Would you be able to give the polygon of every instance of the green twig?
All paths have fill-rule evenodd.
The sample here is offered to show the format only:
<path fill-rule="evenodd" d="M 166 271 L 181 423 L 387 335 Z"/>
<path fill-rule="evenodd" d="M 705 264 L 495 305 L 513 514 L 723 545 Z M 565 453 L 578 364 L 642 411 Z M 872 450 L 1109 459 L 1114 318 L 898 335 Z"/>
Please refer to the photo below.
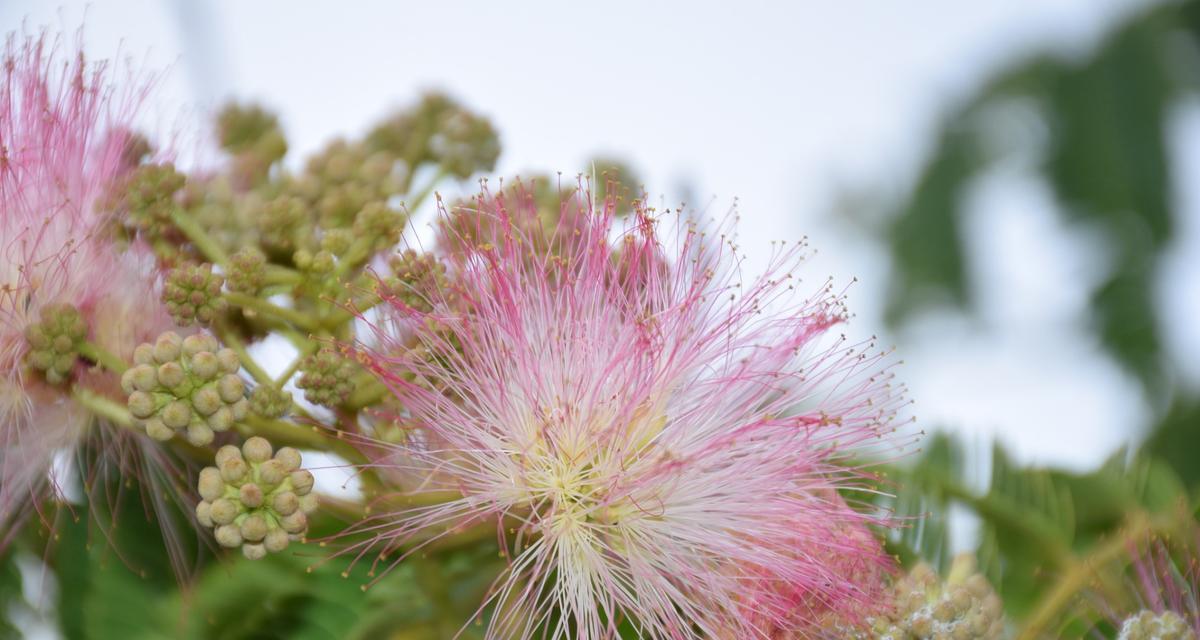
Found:
<path fill-rule="evenodd" d="M 185 212 L 181 209 L 177 209 L 171 213 L 172 222 L 209 261 L 228 268 L 230 258 L 217 242 Z"/>
<path fill-rule="evenodd" d="M 255 415 L 250 415 L 238 428 L 245 436 L 260 435 L 278 445 L 290 445 L 298 448 L 319 450 L 334 453 L 352 463 L 361 464 L 366 462 L 366 458 L 348 442 L 338 437 L 327 437 L 318 427 L 309 427 L 285 421 L 268 419 Z"/>
<path fill-rule="evenodd" d="M 128 367 L 126 362 L 97 344 L 90 341 L 84 341 L 79 347 L 79 353 L 84 357 L 94 362 L 119 375 L 124 373 Z"/>
<path fill-rule="evenodd" d="M 267 301 L 238 292 L 225 292 L 224 297 L 230 303 L 241 308 L 285 321 L 307 332 L 313 332 L 319 329 L 319 324 L 311 318 L 293 309 L 278 306 Z"/>
<path fill-rule="evenodd" d="M 257 364 L 256 360 L 251 356 L 239 336 L 225 325 L 221 323 L 216 326 L 216 333 L 223 343 L 237 354 L 243 366 L 259 384 L 270 385 L 274 383 L 269 374 Z"/>
<path fill-rule="evenodd" d="M 106 420 L 116 425 L 136 431 L 132 416 L 126 407 L 108 398 L 81 387 L 73 387 L 71 393 L 73 400 L 93 414 Z"/>

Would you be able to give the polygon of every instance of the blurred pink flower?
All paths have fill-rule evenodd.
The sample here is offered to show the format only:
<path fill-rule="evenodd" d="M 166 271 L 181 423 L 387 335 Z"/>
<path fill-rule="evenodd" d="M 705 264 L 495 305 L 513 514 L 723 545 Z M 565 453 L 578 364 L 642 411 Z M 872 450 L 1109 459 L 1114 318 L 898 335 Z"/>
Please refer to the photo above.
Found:
<path fill-rule="evenodd" d="M 888 516 L 864 504 L 867 473 L 859 454 L 894 459 L 909 439 L 895 435 L 903 394 L 894 384 L 886 354 L 830 333 L 847 318 L 842 298 L 827 282 L 807 299 L 793 295 L 801 281 L 790 272 L 803 257 L 804 244 L 776 245 L 766 274 L 743 285 L 731 220 L 705 227 L 682 217 L 640 209 L 626 227 L 618 227 L 612 201 L 594 208 L 584 189 L 564 203 L 556 239 L 538 238 L 536 206 L 518 189 L 496 195 L 484 192 L 468 206 L 481 222 L 456 244 L 452 291 L 432 294 L 427 315 L 397 300 L 360 357 L 395 394 L 415 428 L 404 443 L 366 442 L 385 477 L 423 477 L 423 484 L 403 492 L 450 491 L 458 498 L 446 503 L 377 513 L 358 526 L 369 537 L 342 550 L 359 558 L 381 549 L 377 562 L 398 563 L 394 551 L 406 543 L 417 548 L 474 523 L 493 521 L 510 561 L 483 606 L 493 605 L 488 638 L 613 638 L 624 624 L 651 638 L 766 638 L 828 614 L 860 619 L 878 604 L 879 577 L 891 564 L 867 526 L 891 524 Z"/>
<path fill-rule="evenodd" d="M 0 549 L 7 543 L 44 496 L 57 494 L 60 488 L 50 472 L 57 454 L 77 450 L 86 442 L 101 464 L 89 465 L 95 473 L 115 471 L 145 479 L 169 472 L 173 464 L 158 447 L 123 428 L 90 429 L 95 419 L 71 400 L 70 385 L 52 385 L 26 366 L 26 329 L 54 305 L 70 304 L 78 309 L 89 328 L 88 340 L 127 360 L 135 346 L 171 326 L 170 317 L 158 302 L 158 274 L 151 254 L 141 245 L 118 246 L 108 216 L 97 204 L 136 160 L 127 157 L 133 120 L 146 91 L 146 82 L 133 82 L 128 90 L 109 84 L 109 69 L 102 63 L 88 63 L 78 50 L 63 54 L 61 41 L 12 34 L 6 41 L 0 75 Z M 119 383 L 112 372 L 78 363 L 69 384 L 119 398 Z"/>

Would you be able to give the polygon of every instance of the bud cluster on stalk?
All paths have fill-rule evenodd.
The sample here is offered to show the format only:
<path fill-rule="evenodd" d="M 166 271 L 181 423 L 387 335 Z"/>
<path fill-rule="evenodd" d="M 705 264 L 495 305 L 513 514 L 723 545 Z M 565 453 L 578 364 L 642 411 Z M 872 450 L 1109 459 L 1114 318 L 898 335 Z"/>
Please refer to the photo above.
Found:
<path fill-rule="evenodd" d="M 53 304 L 42 308 L 39 321 L 28 326 L 25 332 L 25 337 L 29 348 L 25 357 L 30 367 L 42 373 L 50 384 L 60 384 L 68 379 L 79 355 L 80 346 L 87 337 L 88 327 L 80 312 L 74 306 L 67 304 Z"/>
<path fill-rule="evenodd" d="M 126 371 L 121 378 L 122 387 L 128 395 L 127 405 L 136 422 L 151 437 L 164 442 L 181 433 L 192 445 L 203 446 L 212 442 L 215 432 L 223 432 L 245 418 L 249 407 L 245 384 L 239 376 L 240 362 L 236 353 L 226 348 L 220 348 L 216 340 L 208 335 L 194 335 L 183 338 L 172 331 L 161 335 L 153 345 L 146 343 L 138 346 L 134 353 L 135 366 Z"/>
<path fill-rule="evenodd" d="M 358 369 L 354 362 L 344 357 L 332 349 L 326 348 L 306 357 L 301 364 L 300 370 L 302 374 L 296 382 L 297 387 L 304 390 L 305 399 L 310 402 L 332 408 L 339 406 L 347 400 L 355 387 L 353 378 Z"/>
<path fill-rule="evenodd" d="M 1165 611 L 1158 613 L 1148 610 L 1143 610 L 1125 620 L 1122 625 L 1116 640 L 1196 640 L 1197 636 L 1195 632 L 1180 615 L 1172 611 Z"/>
<path fill-rule="evenodd" d="M 221 274 L 213 272 L 213 264 L 183 264 L 168 271 L 163 291 L 163 300 L 169 312 L 179 326 L 187 326 L 197 323 L 207 326 L 226 310 L 227 304 L 221 293 L 225 279 Z"/>
<path fill-rule="evenodd" d="M 893 610 L 887 617 L 874 620 L 869 635 L 860 634 L 852 636 L 859 640 L 875 639 L 898 640 L 994 640 L 1002 637 L 1004 626 L 1003 612 L 1000 599 L 986 578 L 976 571 L 975 557 L 965 554 L 954 558 L 947 578 L 942 582 L 932 567 L 922 562 L 893 584 Z"/>
<path fill-rule="evenodd" d="M 248 439 L 240 449 L 231 445 L 223 446 L 216 454 L 216 466 L 203 469 L 199 476 L 198 491 L 202 499 L 196 507 L 196 516 L 201 525 L 213 528 L 216 542 L 227 549 L 240 547 L 247 558 L 256 559 L 285 550 L 292 541 L 302 540 L 308 526 L 308 515 L 318 507 L 317 495 L 312 493 L 314 478 L 310 472 L 301 468 L 301 453 L 287 446 L 273 452 L 271 444 L 264 438 L 255 436 Z"/>

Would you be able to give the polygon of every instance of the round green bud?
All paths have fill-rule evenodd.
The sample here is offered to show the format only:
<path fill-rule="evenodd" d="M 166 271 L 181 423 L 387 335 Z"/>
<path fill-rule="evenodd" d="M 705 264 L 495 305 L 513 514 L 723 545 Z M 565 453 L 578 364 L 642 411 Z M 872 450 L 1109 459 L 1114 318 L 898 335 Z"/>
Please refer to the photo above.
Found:
<path fill-rule="evenodd" d="M 217 358 L 221 371 L 228 374 L 237 374 L 241 367 L 240 360 L 236 352 L 228 348 L 223 348 L 217 351 Z"/>
<path fill-rule="evenodd" d="M 187 427 L 192 417 L 192 411 L 188 404 L 178 400 L 167 403 L 160 413 L 160 417 L 166 426 L 176 429 L 181 429 Z"/>
<path fill-rule="evenodd" d="M 134 363 L 140 365 L 151 365 L 155 364 L 153 345 L 144 343 L 137 346 L 134 351 Z"/>
<path fill-rule="evenodd" d="M 153 359 L 159 363 L 166 363 L 171 362 L 179 358 L 182 346 L 182 338 L 177 334 L 173 332 L 168 332 L 159 336 L 153 348 Z"/>
<path fill-rule="evenodd" d="M 222 547 L 233 548 L 240 546 L 243 542 L 240 530 L 237 526 L 230 524 L 225 524 L 215 528 L 215 539 Z"/>
<path fill-rule="evenodd" d="M 264 544 L 266 551 L 276 553 L 284 551 L 289 546 L 289 538 L 287 532 L 281 529 L 274 529 L 267 534 L 264 540 Z"/>
<path fill-rule="evenodd" d="M 279 515 L 284 516 L 290 515 L 299 509 L 299 499 L 294 492 L 285 491 L 276 495 L 272 501 L 272 507 Z"/>
<path fill-rule="evenodd" d="M 127 406 L 133 416 L 137 418 L 148 418 L 153 415 L 156 409 L 154 398 L 148 393 L 141 391 L 135 391 L 129 395 L 127 402 Z"/>
<path fill-rule="evenodd" d="M 224 445 L 219 449 L 215 455 L 215 461 L 218 467 L 224 466 L 225 463 L 230 460 L 240 458 L 241 454 L 240 450 L 234 445 Z"/>
<path fill-rule="evenodd" d="M 217 383 L 217 389 L 223 402 L 231 404 L 235 403 L 241 400 L 245 397 L 245 385 L 239 377 L 233 374 L 225 374 Z"/>
<path fill-rule="evenodd" d="M 206 424 L 193 422 L 186 427 L 185 436 L 187 441 L 194 446 L 201 447 L 205 446 L 211 443 L 215 437 L 214 430 Z"/>
<path fill-rule="evenodd" d="M 263 462 L 259 467 L 259 481 L 273 488 L 283 482 L 284 478 L 288 475 L 283 466 L 279 461 L 273 459 Z"/>
<path fill-rule="evenodd" d="M 222 406 L 211 415 L 207 417 L 207 421 L 211 428 L 217 431 L 225 431 L 231 428 L 235 421 L 235 415 L 233 410 L 227 406 Z"/>
<path fill-rule="evenodd" d="M 160 365 L 157 370 L 157 378 L 160 385 L 169 389 L 181 386 L 186 379 L 187 375 L 183 368 L 178 362 L 170 361 Z"/>
<path fill-rule="evenodd" d="M 249 466 L 246 461 L 240 458 L 234 458 L 226 461 L 220 468 L 221 475 L 227 484 L 240 484 L 246 477 L 249 472 Z"/>
<path fill-rule="evenodd" d="M 295 491 L 299 495 L 303 495 L 310 492 L 314 485 L 314 478 L 311 472 L 307 470 L 299 470 L 291 473 L 290 477 L 291 483 Z"/>
<path fill-rule="evenodd" d="M 291 447 L 283 447 L 276 452 L 274 457 L 282 466 L 285 472 L 289 473 L 299 469 L 301 462 L 301 455 L 299 451 Z"/>
<path fill-rule="evenodd" d="M 283 516 L 280 520 L 280 525 L 287 533 L 299 535 L 307 528 L 307 517 L 301 509 L 287 516 Z"/>
<path fill-rule="evenodd" d="M 168 441 L 173 437 L 175 432 L 171 428 L 166 426 L 160 418 L 151 418 L 144 423 L 145 431 L 149 437 L 159 441 Z"/>
<path fill-rule="evenodd" d="M 240 511 L 239 507 L 231 500 L 225 498 L 221 498 L 212 502 L 210 510 L 210 516 L 215 524 L 221 525 L 232 523 L 238 515 Z"/>
<path fill-rule="evenodd" d="M 243 555 L 250 560 L 258 560 L 266 556 L 267 551 L 264 544 L 255 544 L 247 543 L 242 546 Z"/>
<path fill-rule="evenodd" d="M 255 436 L 248 439 L 242 446 L 242 452 L 246 460 L 252 463 L 261 463 L 270 459 L 272 455 L 272 448 L 269 442 L 263 437 Z"/>
<path fill-rule="evenodd" d="M 259 542 L 266 536 L 268 529 L 266 520 L 260 515 L 255 513 L 250 515 L 241 522 L 240 529 L 243 539 L 253 542 Z"/>
<path fill-rule="evenodd" d="M 217 389 L 211 385 L 207 385 L 194 392 L 191 399 L 192 404 L 200 415 L 205 416 L 211 416 L 224 406 L 221 395 Z"/>
<path fill-rule="evenodd" d="M 245 508 L 253 509 L 263 505 L 264 495 L 262 489 L 255 483 L 249 482 L 240 486 L 239 493 L 239 498 Z"/>
<path fill-rule="evenodd" d="M 319 500 L 317 494 L 309 493 L 299 498 L 299 505 L 302 512 L 306 514 L 314 512 L 319 507 Z"/>
<path fill-rule="evenodd" d="M 208 527 L 213 527 L 214 523 L 211 517 L 211 503 L 207 501 L 202 501 L 197 504 L 195 511 L 196 519 L 201 526 Z"/>
<path fill-rule="evenodd" d="M 198 482 L 198 491 L 203 499 L 210 502 L 219 498 L 223 494 L 224 488 L 224 481 L 218 469 L 211 467 L 206 467 L 200 472 Z"/>
<path fill-rule="evenodd" d="M 205 381 L 212 380 L 218 373 L 220 366 L 216 355 L 210 351 L 202 351 L 193 355 L 190 362 L 192 374 Z"/>

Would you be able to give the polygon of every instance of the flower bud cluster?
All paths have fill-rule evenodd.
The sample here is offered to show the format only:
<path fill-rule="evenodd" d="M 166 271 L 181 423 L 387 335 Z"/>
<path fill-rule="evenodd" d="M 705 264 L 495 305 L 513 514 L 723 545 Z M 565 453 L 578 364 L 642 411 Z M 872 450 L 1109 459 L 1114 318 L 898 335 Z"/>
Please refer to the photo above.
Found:
<path fill-rule="evenodd" d="M 1197 640 L 1197 634 L 1179 614 L 1168 610 L 1158 613 L 1148 610 L 1144 610 L 1124 620 L 1116 640 Z"/>
<path fill-rule="evenodd" d="M 401 112 L 377 127 L 369 134 L 367 141 L 371 147 L 390 151 L 414 166 L 424 162 L 438 163 L 446 173 L 463 179 L 479 171 L 489 171 L 493 169 L 500 152 L 498 134 L 487 119 L 471 112 L 448 96 L 438 93 L 429 93 L 414 108 Z"/>
<path fill-rule="evenodd" d="M 164 441 L 181 432 L 192 445 L 201 446 L 211 443 L 215 432 L 226 431 L 245 417 L 249 408 L 244 381 L 236 374 L 240 368 L 238 356 L 231 349 L 219 349 L 215 339 L 205 335 L 192 335 L 185 339 L 172 332 L 161 334 L 153 345 L 146 343 L 138 346 L 134 354 L 136 365 L 125 372 L 121 378 L 122 387 L 128 395 L 127 405 L 137 425 L 153 438 Z"/>
<path fill-rule="evenodd" d="M 131 173 L 126 184 L 124 204 L 128 211 L 127 220 L 135 228 L 153 237 L 162 237 L 170 227 L 170 217 L 176 206 L 174 200 L 175 194 L 185 185 L 185 177 L 170 164 L 148 164 L 140 166 Z"/>
<path fill-rule="evenodd" d="M 264 417 L 273 419 L 282 417 L 290 411 L 292 404 L 292 394 L 269 385 L 259 385 L 252 390 L 249 400 L 251 410 L 254 414 Z"/>
<path fill-rule="evenodd" d="M 42 373 L 49 383 L 58 384 L 68 380 L 78 358 L 80 346 L 87 337 L 88 327 L 79 311 L 71 304 L 53 304 L 42 307 L 39 321 L 31 324 L 26 328 L 25 337 L 29 349 L 26 353 L 25 360 L 30 367 Z"/>
<path fill-rule="evenodd" d="M 921 563 L 893 585 L 894 610 L 888 618 L 874 621 L 872 635 L 858 637 L 887 638 L 898 640 L 992 640 L 1002 637 L 1004 625 L 1002 606 L 999 598 L 985 577 L 977 572 L 974 557 L 962 554 L 953 560 L 948 578 L 943 583 L 929 565 Z"/>
<path fill-rule="evenodd" d="M 253 247 L 245 247 L 232 255 L 230 259 L 229 273 L 226 278 L 227 287 L 232 291 L 252 295 L 257 295 L 264 285 L 266 274 L 266 258 L 262 252 Z"/>
<path fill-rule="evenodd" d="M 312 232 L 305 201 L 290 195 L 281 195 L 264 202 L 255 209 L 254 213 L 262 246 L 270 252 L 286 255 L 307 244 L 307 239 Z"/>
<path fill-rule="evenodd" d="M 223 446 L 216 454 L 216 466 L 203 469 L 199 475 L 198 490 L 202 500 L 196 507 L 197 520 L 205 527 L 213 527 L 216 541 L 225 548 L 241 547 L 244 555 L 250 559 L 260 559 L 269 552 L 277 553 L 286 549 L 291 541 L 301 540 L 308 527 L 308 514 L 316 509 L 318 502 L 317 495 L 312 493 L 314 478 L 310 472 L 301 468 L 301 454 L 295 448 L 283 447 L 273 454 L 271 445 L 266 439 L 256 436 L 248 439 L 240 449 L 231 445 Z"/>
<path fill-rule="evenodd" d="M 227 308 L 227 303 L 221 296 L 221 290 L 225 280 L 223 276 L 213 272 L 213 264 L 184 264 L 168 271 L 163 291 L 163 300 L 169 312 L 179 326 L 188 326 L 195 323 L 208 326 Z"/>
<path fill-rule="evenodd" d="M 332 408 L 343 404 L 354 390 L 353 377 L 358 370 L 352 360 L 343 357 L 334 350 L 326 348 L 306 357 L 300 367 L 301 375 L 295 385 L 304 390 L 305 398 L 310 402 Z"/>
<path fill-rule="evenodd" d="M 276 116 L 257 105 L 243 105 L 232 103 L 222 109 L 217 118 L 217 128 L 221 147 L 234 154 L 253 152 L 269 162 L 273 162 L 283 157 L 287 149 L 286 141 L 283 136 Z"/>
<path fill-rule="evenodd" d="M 432 253 L 420 253 L 412 249 L 407 249 L 390 257 L 388 262 L 393 275 L 382 282 L 382 293 L 390 298 L 401 301 L 407 306 L 419 311 L 427 312 L 432 310 L 430 297 L 435 292 L 447 288 L 446 266 Z"/>
<path fill-rule="evenodd" d="M 336 140 L 309 161 L 305 173 L 290 187 L 293 193 L 311 205 L 315 211 L 321 227 L 330 229 L 350 227 L 364 207 L 373 203 L 384 204 L 403 187 L 396 173 L 396 158 L 388 153 L 371 150 L 361 143 Z"/>

